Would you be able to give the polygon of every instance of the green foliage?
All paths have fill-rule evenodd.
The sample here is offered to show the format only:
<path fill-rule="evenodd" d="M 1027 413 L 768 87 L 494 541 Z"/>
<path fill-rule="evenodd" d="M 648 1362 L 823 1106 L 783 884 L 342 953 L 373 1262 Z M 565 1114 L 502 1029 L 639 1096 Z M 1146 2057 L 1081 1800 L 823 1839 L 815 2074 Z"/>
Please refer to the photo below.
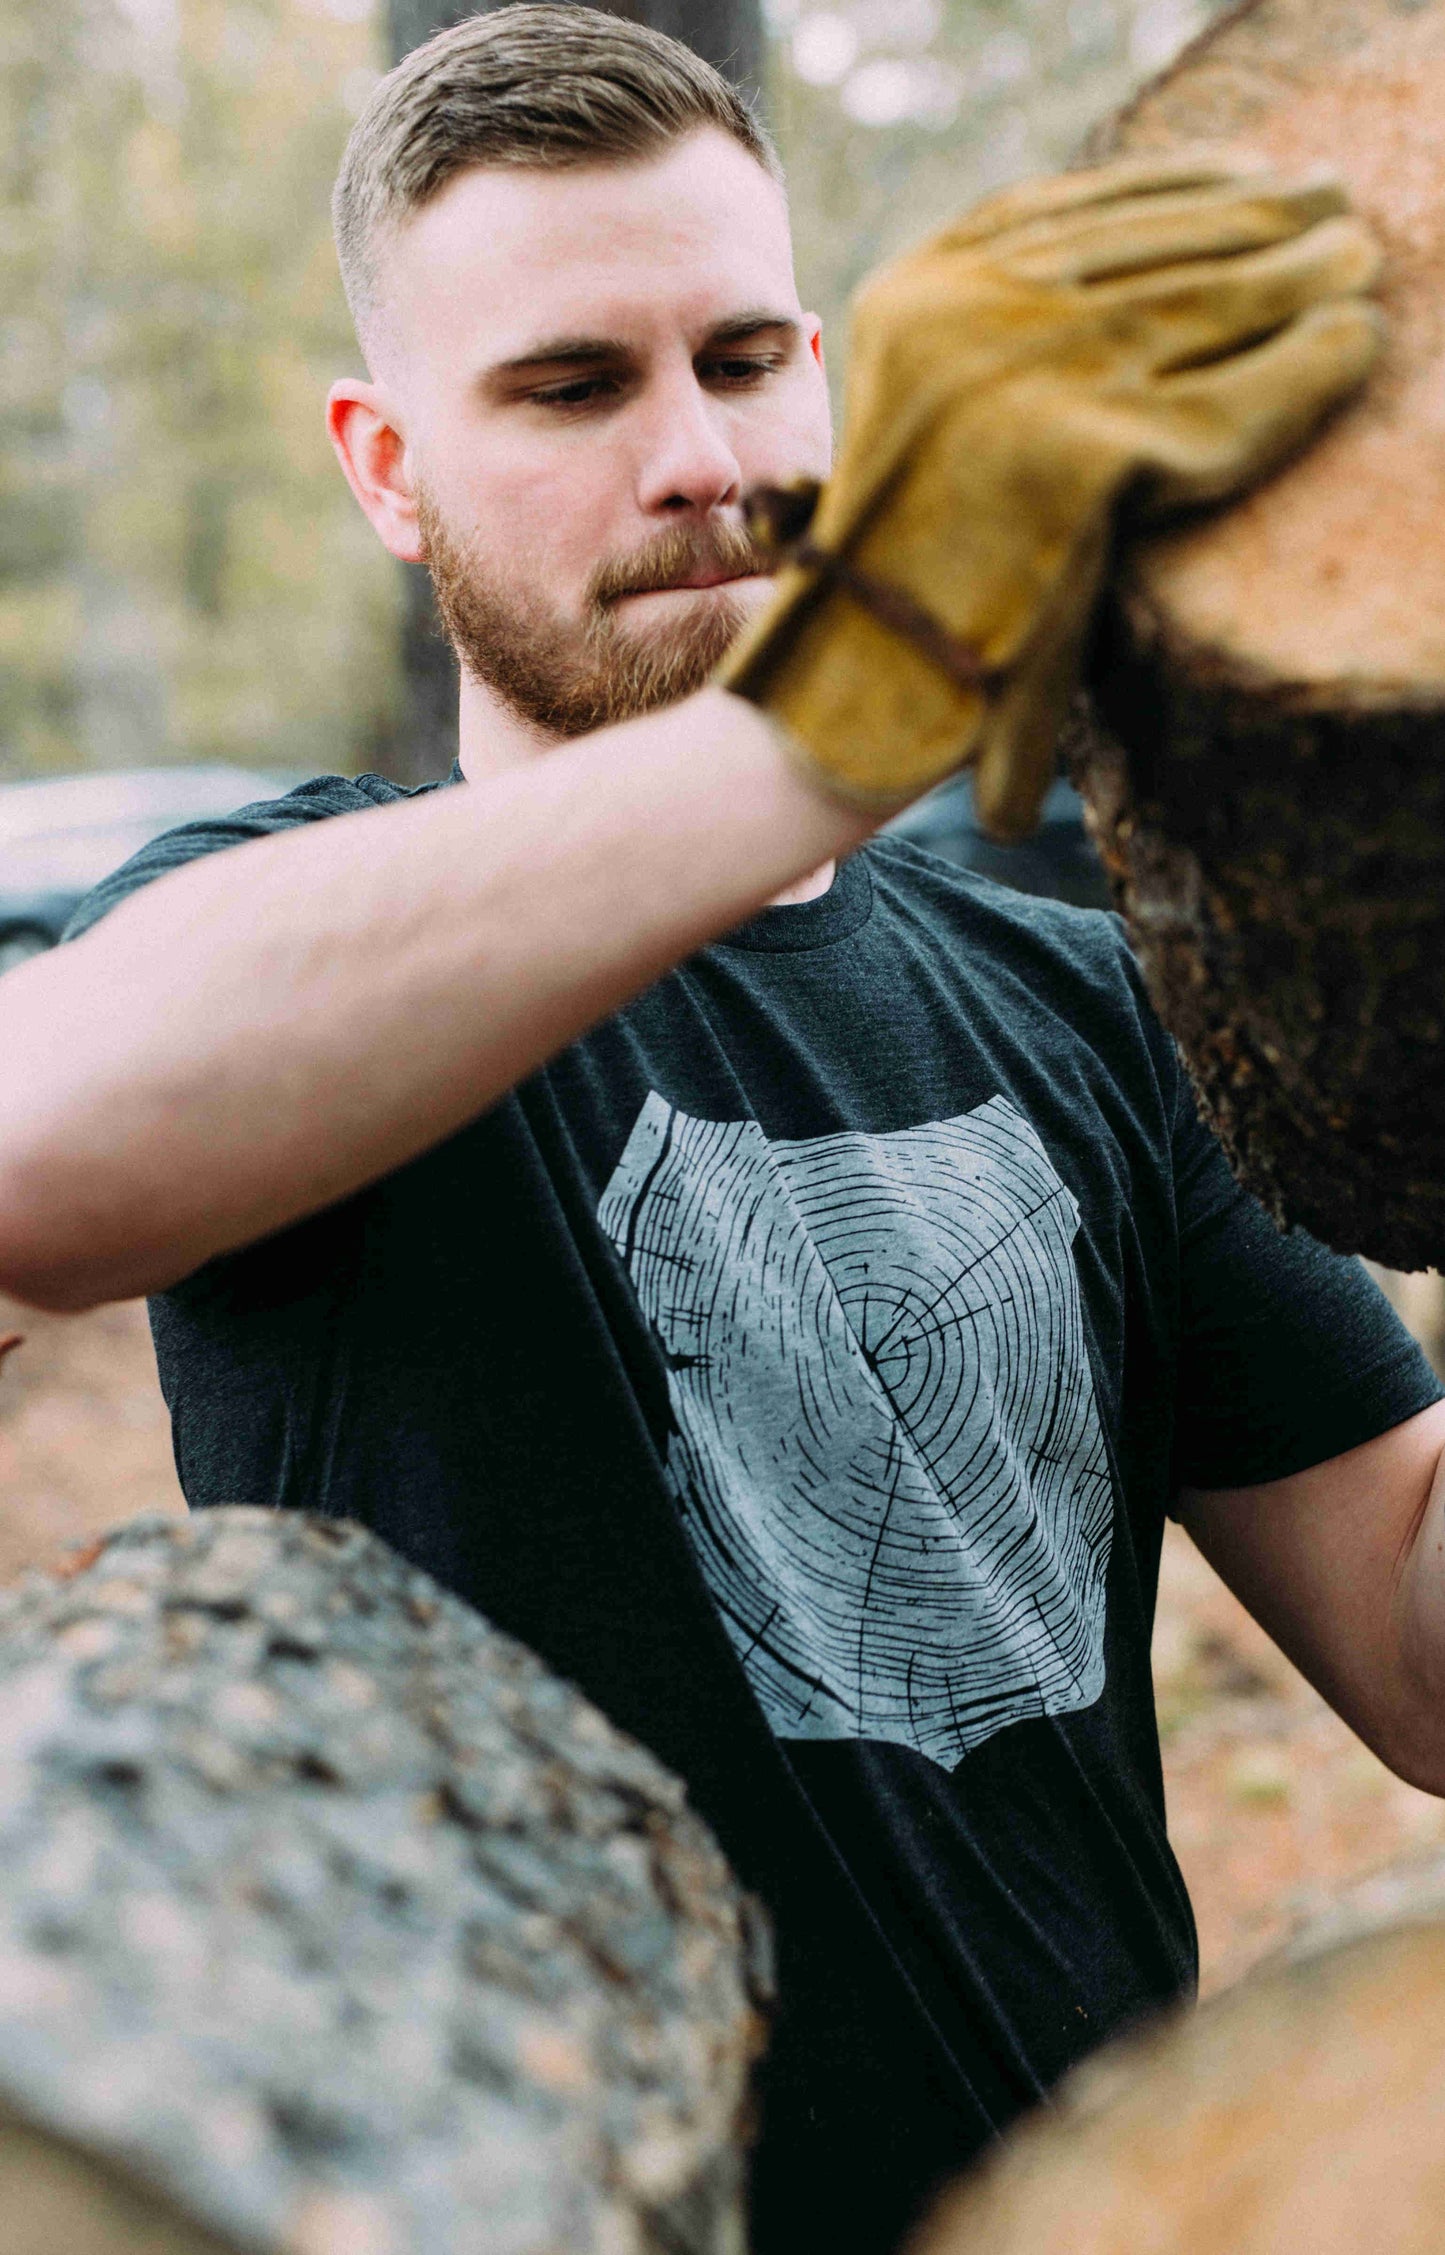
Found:
<path fill-rule="evenodd" d="M 276 0 L 144 0 L 126 15 L 110 0 L 7 0 L 0 55 L 0 775 L 167 760 L 238 759 L 314 769 L 369 763 L 393 724 L 398 593 L 393 573 L 338 475 L 321 419 L 327 381 L 356 360 L 329 242 L 327 199 L 351 109 L 372 73 L 371 26 Z"/>
<path fill-rule="evenodd" d="M 1168 60 L 1204 23 L 1217 0 L 820 0 L 769 0 L 772 25 L 770 107 L 789 170 L 800 285 L 806 301 L 823 316 L 835 384 L 843 363 L 847 297 L 868 269 L 999 186 L 1073 161 L 1090 129 L 1122 104 L 1137 83 Z"/>

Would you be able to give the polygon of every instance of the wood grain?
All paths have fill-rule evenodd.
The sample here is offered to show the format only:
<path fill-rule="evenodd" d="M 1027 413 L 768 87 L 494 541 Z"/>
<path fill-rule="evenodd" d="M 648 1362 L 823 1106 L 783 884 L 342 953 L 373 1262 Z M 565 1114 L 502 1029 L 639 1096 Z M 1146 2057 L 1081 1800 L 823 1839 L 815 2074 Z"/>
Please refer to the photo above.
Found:
<path fill-rule="evenodd" d="M 1445 2206 L 1445 2151 L 1438 2130 L 1445 2099 L 1445 1925 L 1424 1923 L 1358 1939 L 1259 1976 L 1201 2010 L 1195 2019 L 1112 2048 L 1070 2081 L 1054 2116 L 1039 2116 L 1005 2142 L 995 2162 L 944 2200 L 911 2255 L 1281 2255 L 1288 2249 L 1323 2255 L 1435 2255 Z"/>

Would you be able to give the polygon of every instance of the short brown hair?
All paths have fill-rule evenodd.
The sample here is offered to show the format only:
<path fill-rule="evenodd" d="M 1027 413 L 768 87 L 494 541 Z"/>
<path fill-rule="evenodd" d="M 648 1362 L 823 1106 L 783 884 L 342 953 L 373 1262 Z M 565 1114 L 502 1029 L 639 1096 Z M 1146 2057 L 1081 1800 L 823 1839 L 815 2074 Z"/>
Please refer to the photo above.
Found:
<path fill-rule="evenodd" d="M 466 19 L 415 49 L 376 86 L 349 136 L 331 206 L 342 278 L 359 334 L 367 328 L 377 300 L 373 248 L 380 233 L 398 225 L 432 199 L 461 170 L 486 166 L 565 168 L 645 159 L 699 128 L 713 126 L 730 135 L 776 179 L 783 177 L 776 151 L 755 112 L 715 69 L 679 42 L 655 30 L 570 1 L 527 0 Z"/>

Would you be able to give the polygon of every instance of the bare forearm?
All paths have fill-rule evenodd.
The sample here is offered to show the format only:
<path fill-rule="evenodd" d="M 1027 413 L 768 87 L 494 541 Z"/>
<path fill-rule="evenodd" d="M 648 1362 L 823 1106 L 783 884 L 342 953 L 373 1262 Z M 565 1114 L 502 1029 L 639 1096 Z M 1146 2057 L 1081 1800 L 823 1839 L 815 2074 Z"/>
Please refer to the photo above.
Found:
<path fill-rule="evenodd" d="M 72 1307 L 166 1285 L 207 1259 L 342 1197 L 444 1137 L 669 967 L 867 831 L 797 778 L 759 716 L 738 700 L 710 691 L 687 706 L 559 750 L 476 786 L 258 842 L 187 867 L 121 905 L 95 933 L 7 978 L 0 997 L 0 1284 L 41 1304 Z"/>
<path fill-rule="evenodd" d="M 1445 1440 L 1429 1477 L 1424 1507 L 1406 1531 L 1392 1608 L 1402 1680 L 1408 1689 L 1409 1763 L 1396 1765 L 1416 1783 L 1437 1794 L 1445 1794 Z"/>
<path fill-rule="evenodd" d="M 1186 1527 L 1225 1581 L 1327 1700 L 1396 1773 L 1429 1792 L 1445 1791 L 1445 1405 L 1440 1402 L 1357 1448 L 1293 1476 L 1246 1490 L 1184 1493 L 1180 1505 Z"/>

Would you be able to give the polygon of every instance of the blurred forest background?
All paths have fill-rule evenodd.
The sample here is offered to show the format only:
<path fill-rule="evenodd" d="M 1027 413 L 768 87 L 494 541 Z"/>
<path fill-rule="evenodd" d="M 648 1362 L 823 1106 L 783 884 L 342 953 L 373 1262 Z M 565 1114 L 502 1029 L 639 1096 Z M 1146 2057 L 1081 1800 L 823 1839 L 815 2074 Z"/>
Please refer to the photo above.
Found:
<path fill-rule="evenodd" d="M 377 0 L 7 0 L 0 21 L 0 779 L 175 761 L 234 760 L 275 769 L 408 771 L 400 681 L 403 587 L 345 490 L 322 429 L 326 384 L 357 361 L 330 243 L 327 199 L 345 135 L 385 59 Z M 769 0 L 766 106 L 790 170 L 803 294 L 825 317 L 839 369 L 847 294 L 868 266 L 989 188 L 1068 159 L 1088 127 L 1199 29 L 1209 0 Z"/>

